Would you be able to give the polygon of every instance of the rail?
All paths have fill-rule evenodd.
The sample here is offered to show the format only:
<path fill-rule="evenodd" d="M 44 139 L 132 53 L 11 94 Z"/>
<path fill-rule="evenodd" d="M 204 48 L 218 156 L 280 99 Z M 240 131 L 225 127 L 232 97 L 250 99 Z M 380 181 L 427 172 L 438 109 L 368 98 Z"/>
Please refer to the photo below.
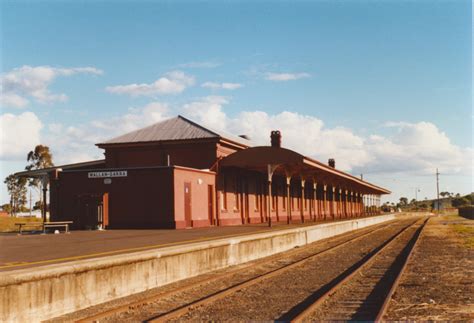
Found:
<path fill-rule="evenodd" d="M 149 319 L 153 322 L 158 322 L 178 316 L 178 313 L 183 313 L 190 306 L 214 301 L 223 297 L 238 289 L 255 284 L 264 279 L 269 278 L 303 263 L 315 257 L 348 244 L 392 225 L 394 221 L 379 225 L 374 228 L 368 228 L 360 230 L 364 233 L 358 232 L 354 232 L 349 235 L 350 238 L 310 255 L 271 271 L 252 278 L 248 280 L 232 286 L 214 294 L 209 295 L 182 307 L 166 313 L 166 316 L 159 316 Z M 131 308 L 135 308 L 147 303 L 184 291 L 193 289 L 202 285 L 214 282 L 227 277 L 234 275 L 242 270 L 242 268 L 238 268 L 191 284 L 166 292 L 146 297 L 135 302 L 116 307 L 81 319 L 75 322 L 86 322 L 97 321 L 110 316 L 127 311 Z M 253 262 L 249 265 L 253 266 L 267 263 L 273 261 L 275 256 L 261 259 Z M 285 256 L 301 252 L 297 249 L 285 252 Z M 337 238 L 333 236 L 331 239 Z"/>
<path fill-rule="evenodd" d="M 388 249 L 394 241 L 410 228 L 418 223 L 418 220 L 416 222 L 406 227 L 401 231 L 383 244 L 377 251 L 373 253 L 363 262 L 356 267 L 341 280 L 340 281 L 303 310 L 291 320 L 291 322 L 298 323 L 308 320 L 318 307 L 320 306 L 339 290 L 350 280 L 357 275 L 361 274 L 361 270 L 373 262 L 380 255 Z M 419 237 L 429 218 L 426 218 L 419 229 L 415 233 L 414 238 L 416 239 L 408 251 L 408 254 L 404 261 L 401 269 L 398 273 L 394 284 L 392 284 L 390 289 L 384 299 L 383 305 L 377 310 L 373 320 L 378 322 L 382 318 L 388 306 L 390 299 L 398 284 L 399 280 L 405 269 L 407 263 L 413 252 L 415 245 L 419 241 Z"/>

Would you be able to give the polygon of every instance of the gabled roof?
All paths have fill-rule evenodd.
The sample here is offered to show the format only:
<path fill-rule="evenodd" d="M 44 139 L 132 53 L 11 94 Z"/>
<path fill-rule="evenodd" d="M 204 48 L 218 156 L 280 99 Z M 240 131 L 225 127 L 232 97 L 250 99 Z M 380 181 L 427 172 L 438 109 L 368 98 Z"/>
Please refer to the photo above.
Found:
<path fill-rule="evenodd" d="M 233 142 L 245 147 L 252 146 L 250 141 L 240 137 L 210 128 L 211 127 L 203 126 L 191 120 L 180 115 L 176 117 L 172 118 L 154 124 L 144 128 L 133 131 L 106 141 L 102 143 L 98 143 L 97 146 L 131 143 L 138 143 L 153 142 L 187 140 L 202 139 L 219 138 Z"/>

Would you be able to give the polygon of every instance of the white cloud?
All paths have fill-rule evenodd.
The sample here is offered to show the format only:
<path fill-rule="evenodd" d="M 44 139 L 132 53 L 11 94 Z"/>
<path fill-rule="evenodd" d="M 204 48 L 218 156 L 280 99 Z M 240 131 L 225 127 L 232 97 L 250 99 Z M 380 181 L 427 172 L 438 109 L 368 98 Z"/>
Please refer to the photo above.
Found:
<path fill-rule="evenodd" d="M 15 69 L 0 76 L 0 102 L 2 106 L 11 107 L 25 107 L 29 102 L 28 98 L 32 97 L 35 101 L 43 104 L 58 101 L 67 101 L 67 95 L 62 93 L 58 94 L 51 93 L 48 88 L 51 83 L 59 76 L 69 76 L 82 73 L 87 74 L 100 75 L 104 72 L 96 68 L 92 67 L 58 68 L 47 66 L 38 66 L 34 67 L 26 65 Z"/>
<path fill-rule="evenodd" d="M 282 142 L 283 146 L 326 163 L 328 158 L 336 158 L 336 168 L 356 174 L 363 173 L 365 179 L 394 190 L 394 200 L 403 195 L 408 197 L 414 186 L 422 185 L 423 196 L 433 196 L 435 184 L 434 171 L 438 167 L 442 175 L 441 189 L 466 193 L 472 190 L 473 148 L 457 146 L 451 142 L 448 136 L 431 122 L 390 122 L 383 125 L 388 134 L 373 133 L 369 135 L 359 135 L 353 129 L 326 126 L 322 120 L 312 116 L 288 111 L 272 114 L 257 110 L 243 111 L 235 115 L 226 114 L 225 107 L 229 102 L 228 98 L 221 96 L 208 96 L 185 104 L 180 107 L 171 107 L 161 102 L 152 102 L 142 107 L 130 108 L 125 114 L 110 118 L 70 126 L 56 123 L 45 126 L 33 112 L 25 112 L 17 115 L 11 114 L 0 115 L 0 158 L 4 164 L 14 162 L 19 165 L 7 171 L 19 171 L 23 169 L 27 152 L 40 143 L 51 147 L 56 165 L 104 158 L 103 151 L 97 148 L 95 144 L 125 133 L 182 113 L 197 121 L 214 128 L 238 135 L 247 134 L 256 145 L 268 145 L 270 141 L 270 130 L 278 130 L 282 131 Z M 8 175 L 5 170 L 0 169 L 4 176 Z"/>
<path fill-rule="evenodd" d="M 149 84 L 146 83 L 111 86 L 106 87 L 106 91 L 116 94 L 125 94 L 133 96 L 151 96 L 167 94 L 175 94 L 183 92 L 188 87 L 194 85 L 195 81 L 194 77 L 186 74 L 181 71 L 173 71 L 165 74 L 164 76 Z"/>
<path fill-rule="evenodd" d="M 11 114 L 9 113 L 0 115 L 0 160 L 16 160 L 18 159 L 25 160 L 28 152 L 32 150 L 36 145 L 40 143 L 40 131 L 43 126 L 42 123 L 36 115 L 32 112 L 25 112 L 18 115 Z"/>
<path fill-rule="evenodd" d="M 99 120 L 92 121 L 90 125 L 97 129 L 106 130 L 105 137 L 101 138 L 104 140 L 110 137 L 123 134 L 162 120 L 168 117 L 168 107 L 166 104 L 158 102 L 152 102 L 141 108 L 130 108 L 128 112 L 122 116 L 119 116 L 106 120 L 99 121 Z M 116 126 L 120 124 L 120 128 Z"/>
<path fill-rule="evenodd" d="M 226 131 L 238 135 L 244 134 L 249 136 L 256 145 L 268 145 L 270 141 L 269 135 L 271 130 L 280 130 L 282 134 L 282 145 L 323 162 L 330 158 L 335 158 L 337 168 L 357 174 L 363 173 L 382 174 L 432 174 L 437 167 L 445 174 L 472 174 L 473 149 L 460 147 L 451 143 L 448 137 L 433 124 L 428 122 L 410 123 L 387 123 L 386 127 L 395 129 L 395 134 L 388 136 L 373 135 L 365 136 L 358 135 L 351 129 L 340 127 L 329 128 L 324 125 L 323 121 L 315 117 L 286 111 L 272 115 L 262 111 L 243 111 L 233 117 L 229 117 L 224 111 L 224 105 L 228 103 L 224 97 L 212 96 L 184 105 L 184 112 L 197 121 L 205 123 L 214 128 Z"/>
<path fill-rule="evenodd" d="M 210 82 L 206 82 L 201 85 L 201 86 L 205 88 L 209 88 L 214 90 L 223 89 L 230 90 L 234 90 L 243 87 L 243 85 L 239 83 L 225 83 L 227 82 L 222 83 Z"/>
<path fill-rule="evenodd" d="M 42 124 L 34 114 L 29 112 L 16 116 L 9 114 L 1 116 L 2 139 L 1 153 L 2 159 L 24 158 L 25 153 L 40 142 L 51 147 L 57 164 L 103 158 L 102 151 L 96 148 L 94 144 L 181 113 L 210 127 L 238 135 L 247 134 L 255 145 L 269 145 L 270 130 L 281 130 L 283 147 L 289 148 L 326 163 L 328 158 L 336 158 L 336 168 L 358 174 L 363 173 L 369 178 L 375 176 L 386 176 L 392 178 L 432 175 L 437 167 L 444 176 L 450 174 L 472 176 L 473 148 L 457 146 L 450 141 L 447 135 L 430 122 L 407 123 L 386 123 L 383 128 L 390 133 L 383 135 L 376 133 L 368 135 L 359 135 L 353 129 L 326 126 L 322 120 L 312 116 L 286 111 L 274 114 L 256 110 L 243 111 L 233 116 L 228 115 L 225 111 L 225 105 L 229 103 L 229 99 L 222 96 L 207 96 L 186 104 L 180 107 L 171 107 L 161 102 L 154 102 L 139 108 L 132 108 L 123 115 L 72 126 L 57 124 L 51 124 L 40 132 Z"/>
<path fill-rule="evenodd" d="M 218 129 L 225 129 L 227 126 L 227 118 L 226 114 L 222 110 L 222 106 L 228 103 L 228 101 L 225 97 L 219 96 L 209 96 L 201 99 L 197 101 L 189 103 L 184 105 L 183 108 L 184 113 L 192 118 L 202 122 L 211 127 Z"/>
<path fill-rule="evenodd" d="M 58 164 L 71 163 L 104 158 L 102 151 L 95 146 L 96 143 L 103 142 L 113 137 L 141 128 L 168 118 L 168 105 L 158 102 L 152 102 L 141 108 L 130 108 L 126 114 L 110 118 L 106 120 L 94 120 L 88 123 L 71 126 L 67 126 L 60 124 L 50 124 L 45 139 L 45 143 L 50 146 L 55 156 L 55 160 Z"/>
<path fill-rule="evenodd" d="M 227 102 L 226 98 L 213 96 L 185 105 L 184 112 L 192 118 L 214 128 L 238 135 L 244 134 L 250 137 L 253 143 L 259 145 L 268 145 L 270 141 L 270 131 L 275 130 L 280 130 L 283 136 L 282 138 L 283 146 L 323 161 L 333 157 L 338 161 L 338 168 L 349 170 L 356 166 L 362 165 L 368 161 L 369 157 L 363 147 L 364 142 L 363 138 L 354 135 L 351 130 L 339 127 L 335 128 L 325 128 L 323 121 L 314 117 L 286 111 L 274 115 L 270 115 L 262 111 L 244 111 L 232 118 L 227 116 L 222 109 Z"/>
<path fill-rule="evenodd" d="M 304 78 L 309 78 L 311 75 L 308 73 L 303 72 L 301 73 L 267 73 L 265 77 L 266 80 L 275 81 L 285 81 L 296 80 Z"/>
<path fill-rule="evenodd" d="M 385 137 L 374 135 L 370 136 L 366 141 L 366 148 L 370 153 L 373 159 L 364 166 L 372 172 L 386 173 L 391 172 L 409 172 L 415 174 L 432 174 L 437 167 L 445 174 L 472 174 L 473 149 L 468 147 L 464 148 L 453 144 L 444 132 L 440 131 L 433 123 L 423 121 L 418 123 L 398 122 L 389 122 L 384 125 L 394 131 L 394 133 Z"/>
<path fill-rule="evenodd" d="M 210 61 L 203 61 L 199 62 L 192 62 L 181 64 L 178 65 L 179 68 L 214 68 L 220 66 L 221 64 L 216 62 Z"/>
<path fill-rule="evenodd" d="M 21 96 L 17 94 L 13 93 L 6 93 L 2 91 L 2 93 L 0 93 L 0 104 L 1 106 L 10 107 L 16 107 L 21 108 L 26 106 L 29 102 L 28 100 Z"/>

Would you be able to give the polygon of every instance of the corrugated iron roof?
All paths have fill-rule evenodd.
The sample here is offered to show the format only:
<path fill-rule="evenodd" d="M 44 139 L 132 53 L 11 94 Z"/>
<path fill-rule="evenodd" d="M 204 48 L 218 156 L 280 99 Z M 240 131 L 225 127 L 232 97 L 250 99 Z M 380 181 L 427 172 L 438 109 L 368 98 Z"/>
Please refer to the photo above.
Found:
<path fill-rule="evenodd" d="M 216 130 L 206 126 L 203 126 L 191 120 L 180 115 L 179 116 L 162 121 L 141 129 L 136 130 L 120 136 L 111 139 L 96 145 L 102 145 L 128 143 L 151 142 L 181 140 L 203 139 L 210 138 L 222 138 L 248 147 L 252 145 L 250 141 L 245 139 L 222 131 Z"/>

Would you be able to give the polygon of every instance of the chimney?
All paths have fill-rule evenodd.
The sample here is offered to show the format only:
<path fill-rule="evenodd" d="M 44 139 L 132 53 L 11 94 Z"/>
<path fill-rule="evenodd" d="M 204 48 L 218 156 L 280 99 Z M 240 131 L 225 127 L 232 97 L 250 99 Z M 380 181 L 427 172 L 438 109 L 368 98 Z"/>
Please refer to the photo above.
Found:
<path fill-rule="evenodd" d="M 281 134 L 279 130 L 274 130 L 276 131 L 271 131 L 271 146 L 276 148 L 280 148 L 281 146 Z"/>
<path fill-rule="evenodd" d="M 333 168 L 335 168 L 335 159 L 331 158 L 328 160 L 328 165 Z"/>

